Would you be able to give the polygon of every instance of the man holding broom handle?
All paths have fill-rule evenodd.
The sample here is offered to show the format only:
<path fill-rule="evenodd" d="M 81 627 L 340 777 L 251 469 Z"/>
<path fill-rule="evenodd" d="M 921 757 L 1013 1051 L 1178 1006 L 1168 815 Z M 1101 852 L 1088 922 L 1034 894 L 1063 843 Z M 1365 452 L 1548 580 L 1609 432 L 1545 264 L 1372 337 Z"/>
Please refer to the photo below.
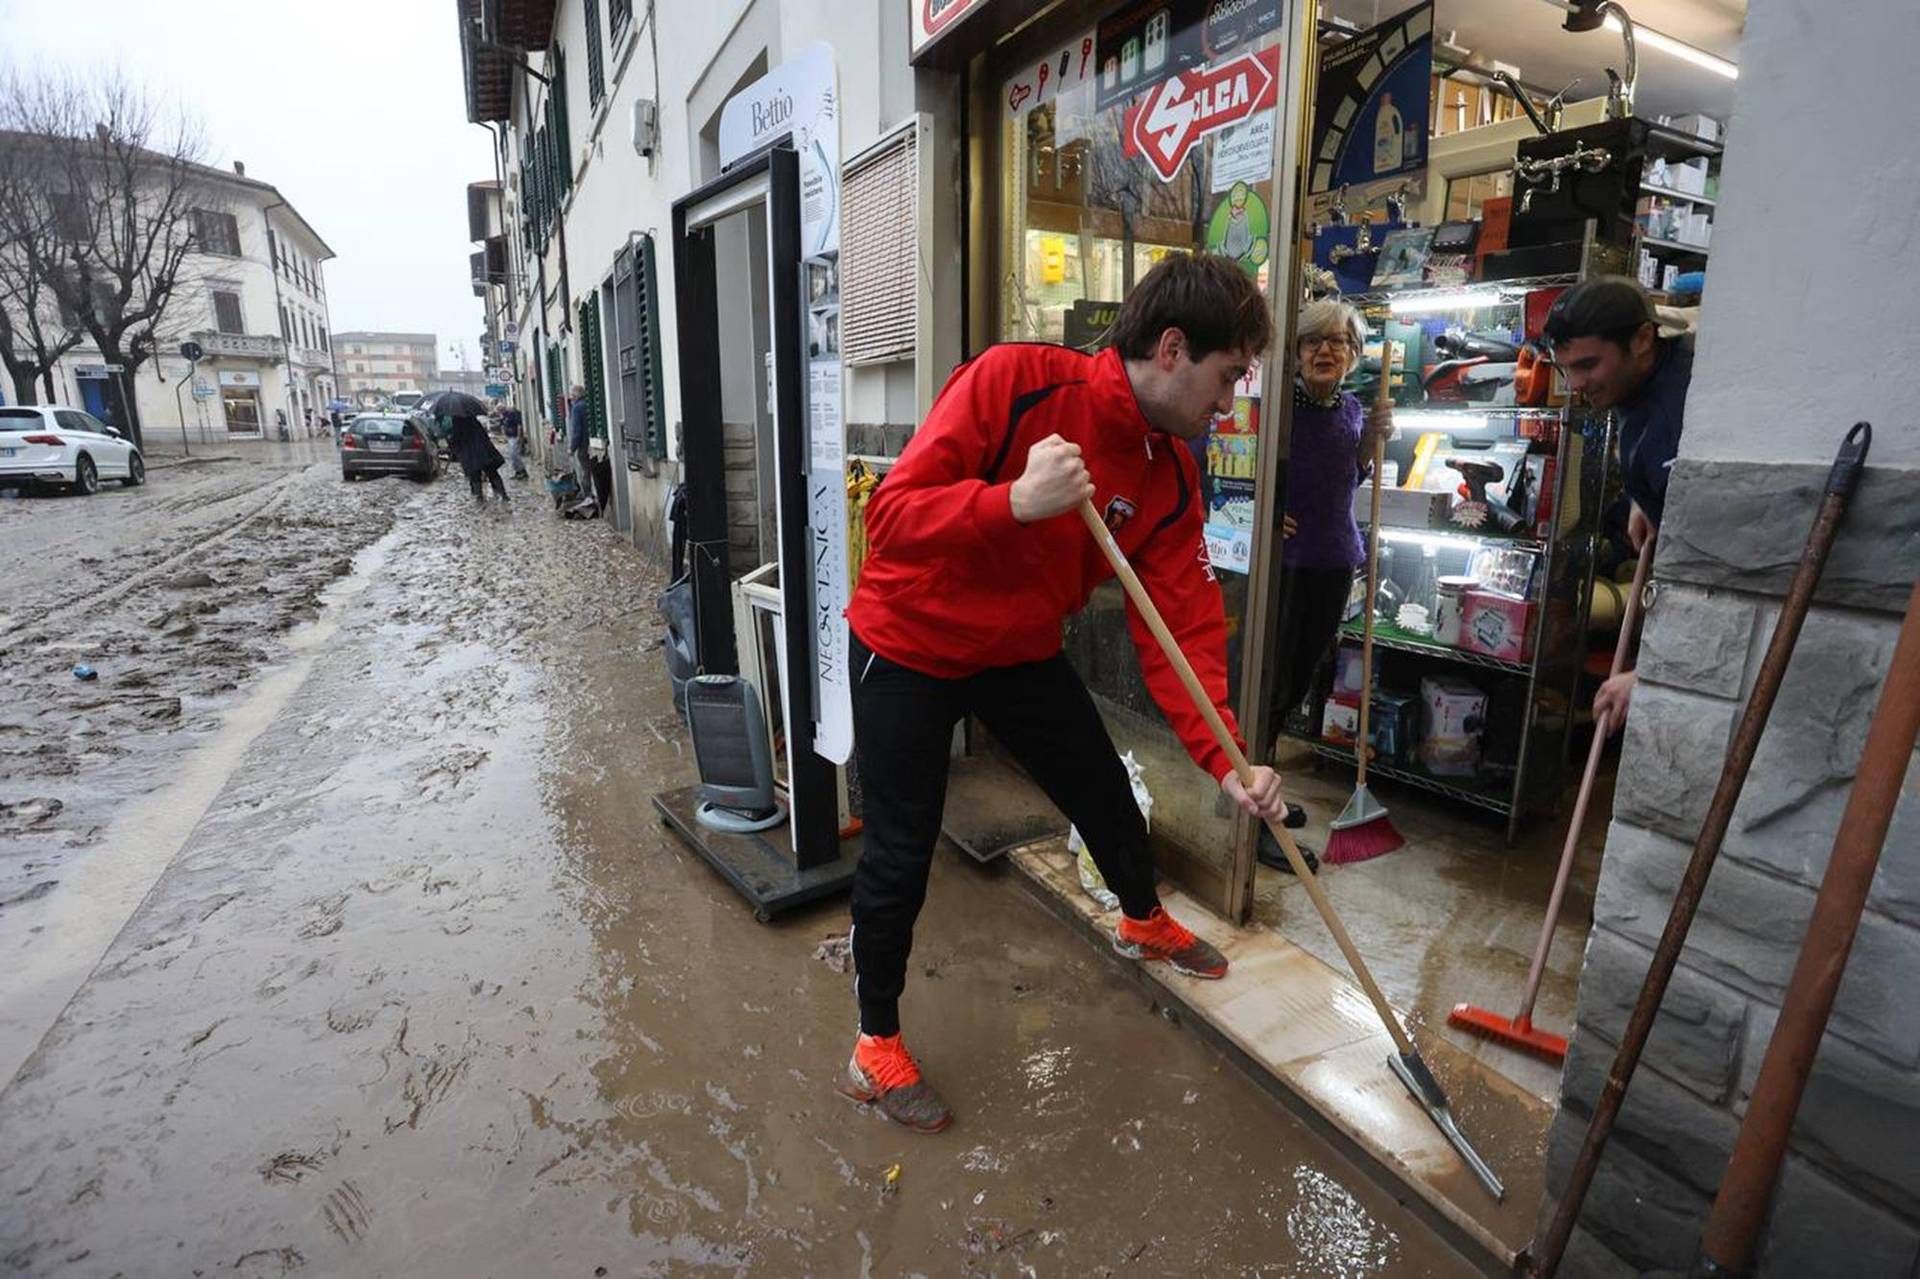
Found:
<path fill-rule="evenodd" d="M 864 797 L 865 842 L 854 884 L 851 937 L 861 1024 L 844 1091 L 916 1131 L 940 1131 L 953 1117 L 903 1044 L 898 1006 L 942 813 L 952 727 L 962 715 L 977 715 L 1086 837 L 1096 863 L 1122 907 L 1113 942 L 1119 953 L 1207 979 L 1225 976 L 1227 960 L 1160 908 L 1145 830 L 1121 762 L 1086 689 L 1061 651 L 1061 625 L 1112 572 L 1074 511 L 1089 498 L 1146 583 L 1228 726 L 1225 616 L 1207 554 L 1197 470 L 1186 444 L 1232 408 L 1236 385 L 1272 340 L 1267 304 L 1240 266 L 1223 257 L 1174 255 L 1164 260 L 1134 286 L 1098 355 L 1037 343 L 993 347 L 954 372 L 928 417 L 866 508 L 869 553 L 848 611 L 856 747 Z M 1127 619 L 1149 689 L 1189 753 L 1231 799 L 1258 818 L 1284 814 L 1278 775 L 1262 767 L 1244 787 L 1149 631 L 1130 605 Z"/>

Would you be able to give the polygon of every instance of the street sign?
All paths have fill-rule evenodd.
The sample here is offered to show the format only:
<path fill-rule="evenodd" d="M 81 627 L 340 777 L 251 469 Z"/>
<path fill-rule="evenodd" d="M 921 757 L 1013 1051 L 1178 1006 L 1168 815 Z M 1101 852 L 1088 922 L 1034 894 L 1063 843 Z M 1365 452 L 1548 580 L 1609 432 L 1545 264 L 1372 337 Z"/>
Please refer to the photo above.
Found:
<path fill-rule="evenodd" d="M 197 362 L 204 356 L 204 349 L 198 342 L 186 341 L 180 345 L 179 352 L 181 357 L 191 362 Z"/>
<path fill-rule="evenodd" d="M 490 383 L 485 386 L 485 395 L 492 399 L 504 399 L 508 394 L 508 388 L 505 384 Z"/>
<path fill-rule="evenodd" d="M 519 335 L 519 326 L 517 322 L 513 321 L 507 321 L 503 327 L 504 336 L 507 341 L 516 341 Z"/>
<path fill-rule="evenodd" d="M 515 343 L 511 340 L 501 340 L 498 344 L 498 351 L 501 356 L 510 358 L 513 354 L 515 349 Z"/>
<path fill-rule="evenodd" d="M 1280 50 L 1277 46 L 1180 73 L 1143 94 L 1129 110 L 1126 134 L 1127 151 L 1143 155 L 1163 181 L 1173 181 L 1192 148 L 1205 136 L 1275 106 Z"/>

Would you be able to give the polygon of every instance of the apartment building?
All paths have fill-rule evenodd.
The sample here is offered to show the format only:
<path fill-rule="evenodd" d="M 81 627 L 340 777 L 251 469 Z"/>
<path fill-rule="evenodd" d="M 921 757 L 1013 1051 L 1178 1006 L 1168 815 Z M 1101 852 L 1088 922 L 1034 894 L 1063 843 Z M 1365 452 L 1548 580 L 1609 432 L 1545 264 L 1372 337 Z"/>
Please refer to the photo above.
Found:
<path fill-rule="evenodd" d="M 382 400 L 402 392 L 423 392 L 435 388 L 439 369 L 436 334 L 369 331 L 335 332 L 332 341 L 338 384 L 343 395 L 368 400 Z"/>

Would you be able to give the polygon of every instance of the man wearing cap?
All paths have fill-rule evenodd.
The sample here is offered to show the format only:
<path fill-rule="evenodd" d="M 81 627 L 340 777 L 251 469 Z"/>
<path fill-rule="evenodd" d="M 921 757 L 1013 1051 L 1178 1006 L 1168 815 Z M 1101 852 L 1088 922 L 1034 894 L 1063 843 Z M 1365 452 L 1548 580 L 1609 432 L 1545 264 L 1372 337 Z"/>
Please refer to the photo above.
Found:
<path fill-rule="evenodd" d="M 1657 531 L 1663 515 L 1668 482 L 1682 433 L 1684 407 L 1692 372 L 1693 350 L 1690 338 L 1661 338 L 1650 301 L 1637 283 L 1624 277 L 1605 276 L 1575 285 L 1554 301 L 1543 330 L 1571 391 L 1596 410 L 1611 411 L 1618 427 L 1623 484 L 1631 505 L 1627 534 L 1636 552 Z M 1595 719 L 1607 714 L 1615 727 L 1623 723 L 1637 677 L 1629 672 L 1608 679 L 1594 697 Z"/>

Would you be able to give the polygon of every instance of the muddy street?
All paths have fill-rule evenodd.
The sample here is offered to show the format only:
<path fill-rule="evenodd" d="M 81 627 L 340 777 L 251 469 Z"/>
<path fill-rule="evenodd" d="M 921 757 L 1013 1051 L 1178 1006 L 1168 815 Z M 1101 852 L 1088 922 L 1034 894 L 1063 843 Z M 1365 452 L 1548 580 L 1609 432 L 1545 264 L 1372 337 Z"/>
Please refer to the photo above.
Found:
<path fill-rule="evenodd" d="M 66 568 L 37 567 L 0 622 L 6 709 L 0 730 L 0 959 L 17 975 L 0 998 L 0 1081 L 0 1261 L 33 1275 L 1238 1274 L 1321 1276 L 1470 1274 L 1413 1215 L 1171 1018 L 1006 875 L 940 858 L 902 1012 L 910 1042 L 959 1115 L 944 1135 L 911 1135 L 835 1094 L 855 1029 L 849 976 L 816 952 L 848 926 L 844 900 L 764 925 L 657 821 L 650 796 L 695 778 L 690 739 L 673 711 L 657 641 L 658 574 L 605 524 L 564 523 L 524 484 L 511 505 L 475 505 L 461 482 L 343 484 L 326 460 L 302 469 L 288 459 L 158 470 L 147 489 L 92 500 L 88 528 L 61 502 L 0 503 L 8 566 L 55 546 Z"/>

